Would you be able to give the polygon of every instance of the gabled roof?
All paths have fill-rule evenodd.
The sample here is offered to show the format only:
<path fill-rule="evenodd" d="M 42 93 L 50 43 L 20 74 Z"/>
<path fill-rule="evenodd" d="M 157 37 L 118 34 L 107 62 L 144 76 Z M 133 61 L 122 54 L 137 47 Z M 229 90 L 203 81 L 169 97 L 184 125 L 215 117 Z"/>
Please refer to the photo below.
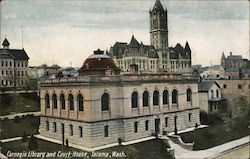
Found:
<path fill-rule="evenodd" d="M 2 44 L 2 46 L 9 46 L 10 45 L 9 41 L 5 38 Z"/>
<path fill-rule="evenodd" d="M 1 52 L 4 50 L 8 53 L 16 59 L 14 60 L 29 60 L 29 58 L 24 49 L 20 50 L 16 49 L 1 49 Z"/>
<path fill-rule="evenodd" d="M 221 59 L 223 60 L 226 59 L 225 56 L 224 52 L 223 51 Z"/>
<path fill-rule="evenodd" d="M 212 81 L 208 82 L 202 82 L 198 83 L 198 92 L 208 92 L 208 91 L 211 87 L 214 83 L 215 84 L 220 88 L 219 84 L 215 81 Z"/>
<path fill-rule="evenodd" d="M 231 55 L 226 58 L 229 60 L 242 60 L 244 58 L 240 55 Z"/>
<path fill-rule="evenodd" d="M 185 45 L 185 50 L 186 52 L 191 53 L 191 50 L 189 45 L 187 41 Z"/>
<path fill-rule="evenodd" d="M 137 48 L 141 46 L 140 45 L 138 41 L 134 38 L 134 35 L 133 35 L 130 42 L 129 47 L 133 48 Z"/>

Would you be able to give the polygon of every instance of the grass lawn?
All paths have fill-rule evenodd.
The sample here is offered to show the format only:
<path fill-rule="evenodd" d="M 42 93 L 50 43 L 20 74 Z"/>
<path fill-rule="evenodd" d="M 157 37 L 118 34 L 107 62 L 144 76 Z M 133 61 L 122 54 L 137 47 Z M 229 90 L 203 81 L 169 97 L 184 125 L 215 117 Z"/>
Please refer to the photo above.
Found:
<path fill-rule="evenodd" d="M 154 139 L 156 140 L 151 140 L 140 143 L 135 144 L 126 146 L 117 146 L 110 148 L 98 151 L 96 151 L 102 153 L 100 152 L 110 153 L 110 154 L 115 151 L 117 152 L 121 152 L 123 151 L 126 155 L 127 156 L 123 158 L 130 159 L 170 159 L 170 156 L 166 149 L 168 145 L 162 140 L 158 139 Z M 3 146 L 2 150 L 3 154 L 6 154 L 9 150 L 13 152 L 19 152 L 28 151 L 27 147 L 29 142 L 13 141 L 13 142 L 3 143 L 2 148 Z M 50 152 L 61 151 L 61 145 L 49 142 L 43 140 L 37 139 L 39 147 L 39 149 L 35 151 L 38 152 Z M 71 148 L 68 149 L 64 151 L 73 151 L 84 152 L 84 151 Z M 89 157 L 92 158 L 91 156 L 91 152 L 88 152 Z M 98 157 L 94 157 L 95 159 L 99 159 Z M 122 156 L 118 158 L 122 159 Z"/>
<path fill-rule="evenodd" d="M 39 126 L 40 118 L 41 117 L 26 117 L 28 118 L 23 118 L 16 120 L 17 119 L 10 120 L 6 120 L 0 121 L 0 139 L 10 138 L 13 137 L 22 136 L 24 131 L 25 131 L 27 135 L 36 134 L 37 134 Z"/>
<path fill-rule="evenodd" d="M 0 114 L 1 116 L 6 115 L 12 114 L 25 112 L 40 111 L 40 104 L 39 97 L 36 96 L 36 93 L 28 93 L 16 94 L 12 93 L 14 94 L 1 94 L 0 97 Z"/>
<path fill-rule="evenodd" d="M 249 131 L 247 127 L 247 120 L 245 124 L 243 120 L 242 123 L 241 121 L 242 124 L 236 124 L 230 129 L 225 128 L 225 124 L 223 123 L 218 124 L 216 125 L 201 129 L 198 129 L 194 131 L 185 133 L 179 134 L 184 142 L 187 143 L 194 142 L 194 150 L 202 150 L 206 149 L 232 141 L 246 136 L 249 135 Z"/>

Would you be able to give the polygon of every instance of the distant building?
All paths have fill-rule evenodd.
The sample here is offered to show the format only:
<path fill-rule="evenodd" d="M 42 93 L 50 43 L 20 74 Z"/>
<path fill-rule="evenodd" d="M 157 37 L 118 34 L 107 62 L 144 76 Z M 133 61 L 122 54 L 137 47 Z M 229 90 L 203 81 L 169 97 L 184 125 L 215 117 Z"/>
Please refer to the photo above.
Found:
<path fill-rule="evenodd" d="M 130 72 L 131 65 L 137 65 L 139 73 L 151 73 L 170 72 L 174 72 L 183 73 L 191 71 L 191 50 L 187 41 L 184 47 L 178 43 L 175 47 L 169 47 L 168 30 L 168 15 L 167 10 L 164 9 L 160 1 L 156 0 L 153 9 L 149 11 L 150 19 L 150 37 L 151 45 L 145 45 L 141 42 L 140 44 L 133 35 L 129 44 L 125 42 L 116 42 L 110 49 L 107 53 L 110 56 L 115 59 L 118 66 L 122 71 L 122 73 Z"/>
<path fill-rule="evenodd" d="M 3 48 L 0 49 L 0 60 L 1 64 L 0 71 L 0 75 L 1 87 L 14 87 L 16 88 L 25 86 L 25 82 L 28 75 L 28 66 L 29 58 L 27 54 L 24 49 L 11 49 L 9 48 L 10 44 L 8 40 L 5 38 L 2 44 Z"/>
<path fill-rule="evenodd" d="M 222 97 L 226 99 L 227 109 L 228 113 L 232 114 L 232 116 L 235 116 L 236 103 L 240 96 L 244 96 L 247 97 L 248 103 L 250 103 L 250 80 L 248 79 L 240 80 L 216 80 L 216 81 L 222 89 L 221 88 L 222 96 Z"/>
<path fill-rule="evenodd" d="M 250 61 L 247 59 L 242 59 L 244 58 L 240 55 L 233 55 L 231 51 L 230 54 L 227 58 L 223 52 L 222 54 L 221 61 L 221 65 L 225 70 L 225 76 L 229 78 L 230 79 L 242 79 L 242 78 L 246 79 L 250 79 L 249 73 L 248 73 L 250 70 Z"/>
<path fill-rule="evenodd" d="M 214 65 L 212 66 L 208 66 L 203 68 L 203 71 L 201 75 L 202 75 L 203 79 L 215 79 L 224 78 L 225 76 L 225 72 L 224 68 L 220 65 Z"/>
<path fill-rule="evenodd" d="M 223 113 L 227 113 L 226 100 L 222 98 L 221 92 L 221 88 L 216 81 L 210 81 L 208 82 L 202 82 L 198 83 L 199 99 L 199 103 L 200 109 L 205 111 L 209 113 L 215 113 L 213 112 Z"/>
<path fill-rule="evenodd" d="M 45 74 L 45 68 L 34 66 L 30 66 L 28 69 L 28 76 L 32 78 L 36 78 L 35 79 L 39 78 Z"/>

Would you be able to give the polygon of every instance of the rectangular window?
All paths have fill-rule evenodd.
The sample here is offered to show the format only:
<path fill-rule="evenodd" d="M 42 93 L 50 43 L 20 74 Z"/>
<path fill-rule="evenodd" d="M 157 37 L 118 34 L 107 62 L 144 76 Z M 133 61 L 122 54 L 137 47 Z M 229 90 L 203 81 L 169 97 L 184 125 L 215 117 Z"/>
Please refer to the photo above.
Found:
<path fill-rule="evenodd" d="M 168 127 L 168 117 L 166 117 L 165 120 L 165 127 Z"/>
<path fill-rule="evenodd" d="M 211 92 L 211 98 L 214 98 L 214 93 L 212 89 Z"/>
<path fill-rule="evenodd" d="M 4 61 L 1 61 L 1 65 L 3 68 L 4 64 Z"/>
<path fill-rule="evenodd" d="M 6 61 L 6 67 L 8 67 L 8 61 Z"/>
<path fill-rule="evenodd" d="M 54 131 L 55 133 L 57 131 L 57 127 L 56 122 L 53 123 Z"/>
<path fill-rule="evenodd" d="M 189 113 L 189 122 L 193 121 L 190 119 L 192 119 L 192 115 L 193 114 Z"/>
<path fill-rule="evenodd" d="M 227 87 L 226 83 L 225 85 L 224 83 L 223 88 L 226 89 Z"/>
<path fill-rule="evenodd" d="M 49 121 L 46 121 L 46 130 L 49 131 Z"/>
<path fill-rule="evenodd" d="M 138 122 L 134 122 L 134 133 L 137 133 L 138 131 Z"/>
<path fill-rule="evenodd" d="M 149 127 L 149 121 L 147 119 L 145 122 L 145 131 L 148 131 Z"/>
<path fill-rule="evenodd" d="M 219 98 L 219 90 L 216 90 L 216 97 Z"/>
<path fill-rule="evenodd" d="M 61 129 L 62 135 L 64 132 L 64 125 L 65 124 L 61 123 Z"/>
<path fill-rule="evenodd" d="M 242 85 L 240 84 L 238 84 L 238 89 L 242 89 Z"/>
<path fill-rule="evenodd" d="M 4 71 L 2 69 L 2 75 L 4 75 Z"/>
<path fill-rule="evenodd" d="M 12 62 L 10 60 L 9 64 L 11 68 L 12 65 Z"/>
<path fill-rule="evenodd" d="M 81 126 L 79 126 L 79 137 L 82 137 L 83 135 L 83 131 Z"/>
<path fill-rule="evenodd" d="M 109 127 L 110 126 L 106 125 L 104 127 L 104 137 L 108 137 L 109 135 L 109 129 L 108 131 Z"/>
<path fill-rule="evenodd" d="M 73 136 L 73 125 L 70 125 L 70 135 Z"/>

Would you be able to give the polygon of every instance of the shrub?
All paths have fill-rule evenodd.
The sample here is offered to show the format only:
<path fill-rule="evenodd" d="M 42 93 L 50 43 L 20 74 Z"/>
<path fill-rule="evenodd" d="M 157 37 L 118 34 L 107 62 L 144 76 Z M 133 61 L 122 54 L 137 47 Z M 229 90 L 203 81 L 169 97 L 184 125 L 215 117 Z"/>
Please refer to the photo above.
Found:
<path fill-rule="evenodd" d="M 26 142 L 27 140 L 27 135 L 25 131 L 24 130 L 22 138 L 22 142 Z"/>
<path fill-rule="evenodd" d="M 35 150 L 39 148 L 36 138 L 32 135 L 31 136 L 31 137 L 28 143 L 28 150 Z"/>
<path fill-rule="evenodd" d="M 222 120 L 219 114 L 217 113 L 208 113 L 204 111 L 200 111 L 200 116 L 201 124 L 208 125 L 214 125 L 222 122 Z"/>
<path fill-rule="evenodd" d="M 15 123 L 19 123 L 20 119 L 20 116 L 15 116 L 14 121 Z"/>

